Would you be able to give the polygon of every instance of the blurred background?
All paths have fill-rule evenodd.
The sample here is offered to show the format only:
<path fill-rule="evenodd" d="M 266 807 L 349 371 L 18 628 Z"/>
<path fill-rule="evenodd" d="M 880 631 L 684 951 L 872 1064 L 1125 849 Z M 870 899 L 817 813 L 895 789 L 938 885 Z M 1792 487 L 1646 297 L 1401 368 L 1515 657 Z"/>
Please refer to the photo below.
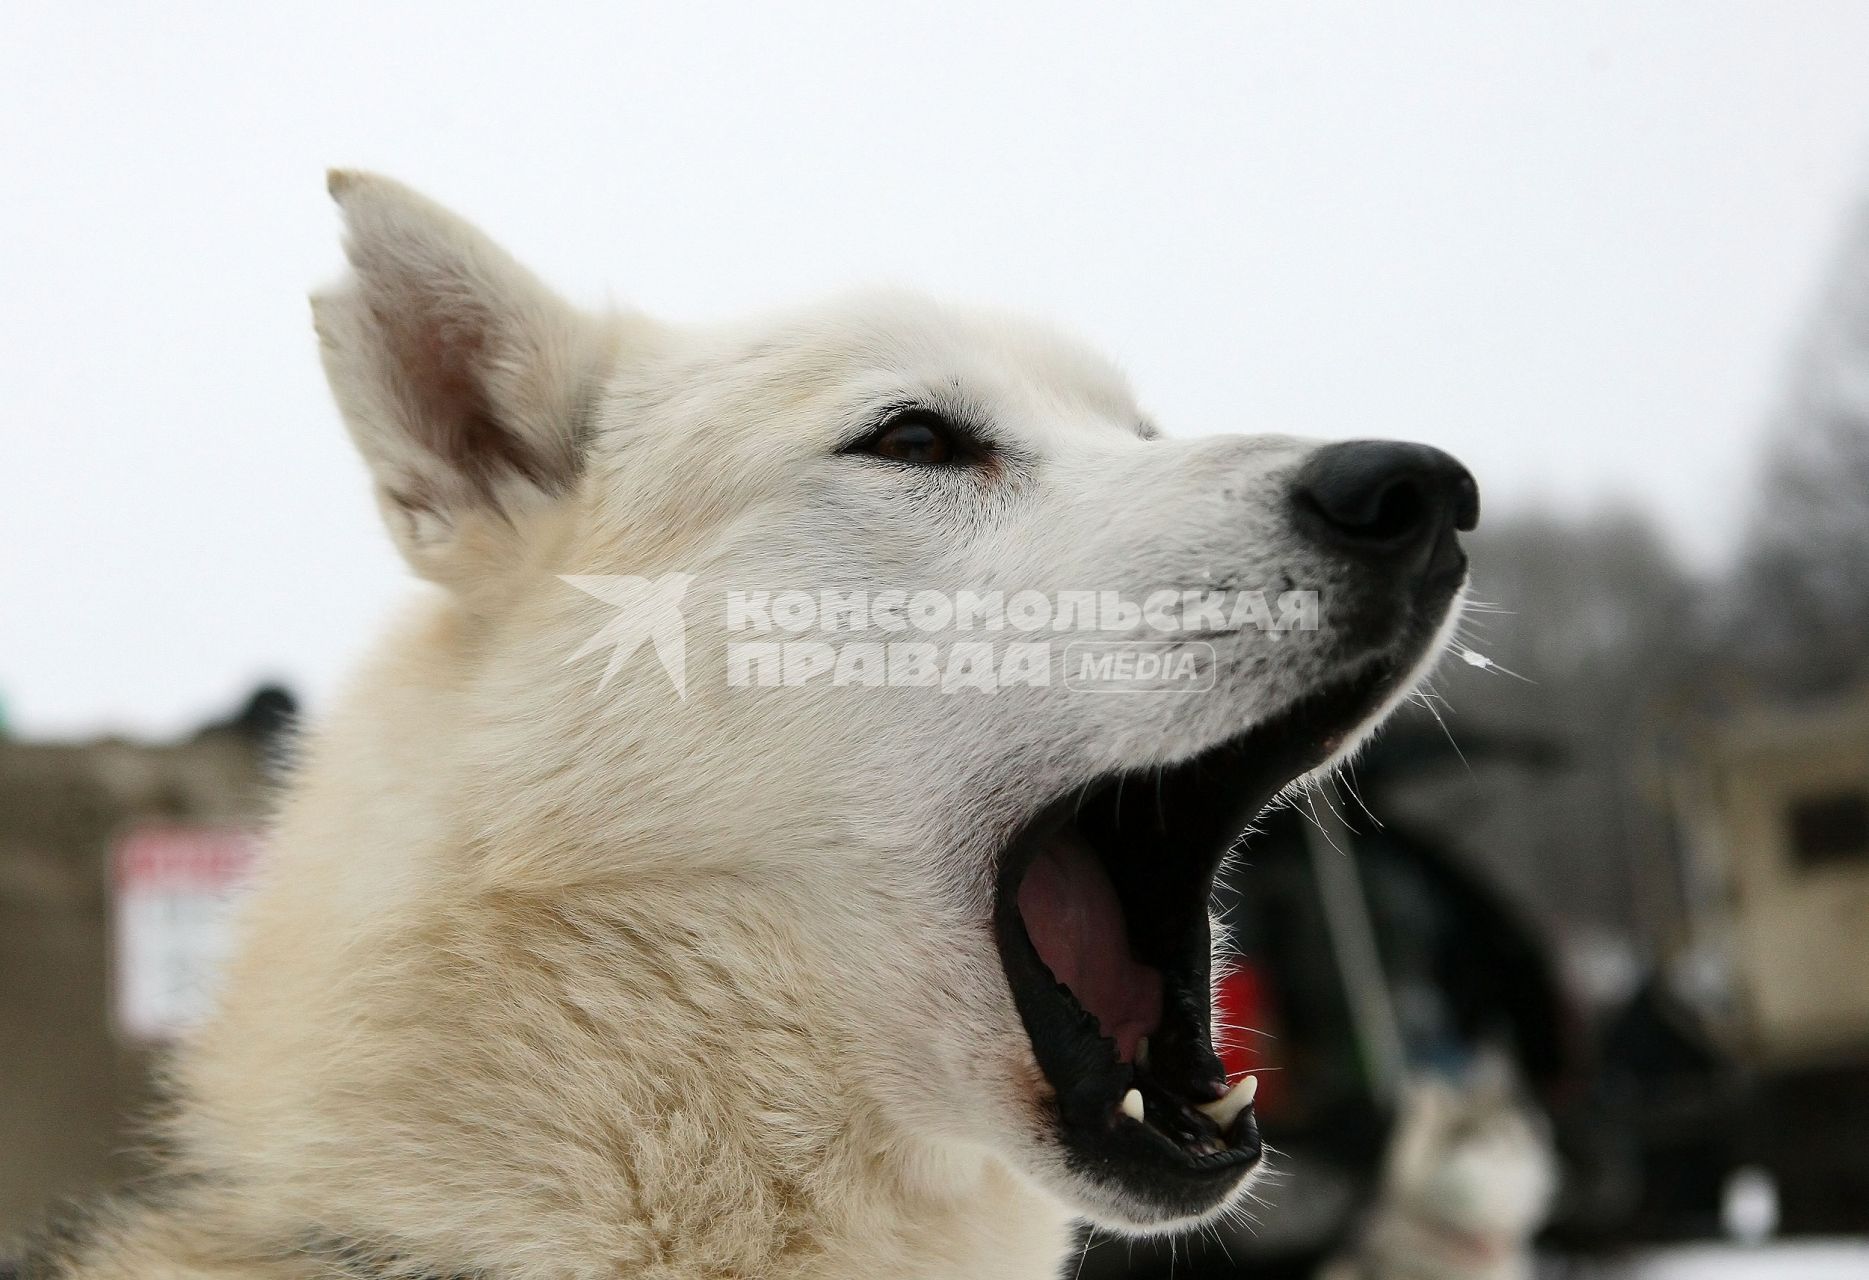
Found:
<path fill-rule="evenodd" d="M 1481 479 L 1487 514 L 1473 543 L 1475 614 L 1432 689 L 1331 794 L 1269 822 L 1226 888 L 1241 963 L 1224 990 L 1234 1068 L 1261 1072 L 1265 1133 L 1282 1154 L 1248 1221 L 1146 1248 L 1087 1239 L 1083 1275 L 1472 1275 L 1516 1257 L 1568 1276 L 1869 1276 L 1869 541 L 1869 7 L 1854 3 L 1409 5 L 541 5 L 63 6 L 16 0 L 0 18 L 0 432 L 0 1238 L 53 1200 L 138 1167 L 127 1118 L 150 1099 L 149 1063 L 210 990 L 225 904 L 237 893 L 287 725 L 318 711 L 407 584 L 322 386 L 303 296 L 339 263 L 321 172 L 332 163 L 390 171 L 470 215 L 572 298 L 705 319 L 879 279 L 1060 318 L 1121 361 L 1165 430 L 1420 438 L 1456 452 Z"/>

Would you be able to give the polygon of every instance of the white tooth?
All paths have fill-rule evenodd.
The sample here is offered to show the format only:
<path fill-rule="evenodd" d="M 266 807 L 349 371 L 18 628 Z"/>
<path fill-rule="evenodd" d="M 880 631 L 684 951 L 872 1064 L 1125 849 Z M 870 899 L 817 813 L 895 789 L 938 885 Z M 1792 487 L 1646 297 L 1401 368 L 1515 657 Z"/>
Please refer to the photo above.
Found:
<path fill-rule="evenodd" d="M 1134 1121 L 1140 1122 L 1144 1121 L 1144 1102 L 1139 1090 L 1132 1088 L 1126 1092 L 1121 1101 L 1120 1108 L 1123 1113 Z"/>
<path fill-rule="evenodd" d="M 1235 1084 L 1222 1098 L 1200 1105 L 1198 1109 L 1215 1122 L 1223 1133 L 1230 1127 L 1239 1114 L 1251 1104 L 1256 1096 L 1257 1082 L 1256 1076 L 1248 1075 Z"/>

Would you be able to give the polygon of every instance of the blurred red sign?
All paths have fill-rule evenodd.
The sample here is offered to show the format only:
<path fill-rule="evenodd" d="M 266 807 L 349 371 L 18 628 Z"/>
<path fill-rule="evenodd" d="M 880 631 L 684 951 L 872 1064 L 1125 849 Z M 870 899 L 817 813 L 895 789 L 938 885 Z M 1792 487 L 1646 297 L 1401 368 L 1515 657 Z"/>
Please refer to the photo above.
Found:
<path fill-rule="evenodd" d="M 113 851 L 114 1013 L 119 1032 L 134 1040 L 168 1040 L 201 1019 L 210 1009 L 219 974 L 232 943 L 232 911 L 251 875 L 258 847 L 257 834 L 241 827 L 148 825 L 126 831 Z"/>

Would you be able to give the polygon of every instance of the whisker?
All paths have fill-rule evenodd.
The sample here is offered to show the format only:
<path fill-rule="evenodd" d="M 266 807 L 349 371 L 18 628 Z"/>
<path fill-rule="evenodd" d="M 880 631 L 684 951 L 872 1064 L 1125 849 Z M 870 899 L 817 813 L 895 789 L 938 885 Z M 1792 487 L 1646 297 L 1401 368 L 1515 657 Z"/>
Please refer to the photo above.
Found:
<path fill-rule="evenodd" d="M 1354 772 L 1354 761 L 1345 761 L 1344 772 L 1347 780 L 1346 784 L 1352 797 L 1378 829 L 1382 829 L 1384 825 L 1363 800 L 1357 785 Z"/>
<path fill-rule="evenodd" d="M 1440 712 L 1426 696 L 1421 701 L 1440 726 L 1455 753 L 1470 776 L 1474 776 L 1474 772 L 1470 763 L 1461 750 L 1450 729 Z"/>

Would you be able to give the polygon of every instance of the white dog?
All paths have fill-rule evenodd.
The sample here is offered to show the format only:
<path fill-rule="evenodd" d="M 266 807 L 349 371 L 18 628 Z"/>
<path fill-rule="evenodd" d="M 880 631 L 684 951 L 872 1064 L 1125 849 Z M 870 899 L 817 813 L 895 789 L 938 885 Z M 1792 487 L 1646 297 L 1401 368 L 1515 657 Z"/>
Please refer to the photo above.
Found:
<path fill-rule="evenodd" d="M 1289 784 L 1345 755 L 1430 664 L 1454 619 L 1477 492 L 1457 462 L 1425 446 L 1230 435 L 1162 439 L 1108 364 L 1045 329 L 896 294 L 857 297 L 741 327 L 697 329 L 572 309 L 475 230 L 394 181 L 335 173 L 352 274 L 314 304 L 327 372 L 398 548 L 439 591 L 401 624 L 303 750 L 216 1014 L 177 1058 L 169 1175 L 42 1246 L 28 1275 L 107 1278 L 1046 1277 L 1057 1272 L 1074 1217 L 1145 1232 L 1196 1222 L 1227 1207 L 1261 1159 L 1248 1084 L 1230 1089 L 1210 1044 L 1208 889 L 1217 864 L 1253 815 Z"/>
<path fill-rule="evenodd" d="M 1405 1089 L 1386 1162 L 1382 1188 L 1354 1247 L 1325 1268 L 1319 1280 L 1532 1280 L 1537 1267 L 1530 1243 L 1547 1221 L 1558 1186 L 1559 1170 L 1547 1121 L 1521 1094 L 1507 1060 L 1489 1052 L 1464 1079 L 1418 1078 Z"/>

